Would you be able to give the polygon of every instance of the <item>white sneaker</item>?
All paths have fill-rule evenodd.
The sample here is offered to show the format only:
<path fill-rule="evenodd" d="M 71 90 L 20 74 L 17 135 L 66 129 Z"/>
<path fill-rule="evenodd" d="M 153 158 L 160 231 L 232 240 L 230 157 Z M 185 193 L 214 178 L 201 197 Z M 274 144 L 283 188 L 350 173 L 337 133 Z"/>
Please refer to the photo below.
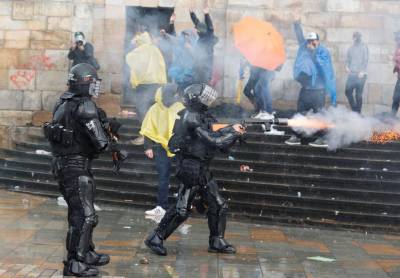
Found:
<path fill-rule="evenodd" d="M 159 224 L 160 223 L 164 216 L 162 215 L 145 215 L 145 219 L 151 220 L 155 222 L 157 224 Z"/>
<path fill-rule="evenodd" d="M 146 215 L 151 215 L 164 216 L 165 212 L 166 214 L 166 210 L 165 210 L 161 207 L 159 206 L 156 206 L 154 209 L 146 211 L 145 212 Z"/>
<path fill-rule="evenodd" d="M 259 111 L 259 113 L 252 115 L 251 118 L 255 119 L 259 119 L 262 113 L 262 111 Z"/>
<path fill-rule="evenodd" d="M 261 114 L 258 119 L 265 120 L 270 120 L 274 119 L 274 115 L 267 112 L 263 112 L 259 113 Z"/>
<path fill-rule="evenodd" d="M 190 229 L 192 225 L 188 224 L 184 224 L 182 225 L 178 228 L 178 232 L 179 232 L 183 235 L 187 235 L 190 231 Z"/>
<path fill-rule="evenodd" d="M 284 131 L 280 131 L 276 129 L 275 130 L 275 125 L 271 125 L 271 127 L 270 131 L 265 131 L 264 133 L 267 135 L 281 135 L 279 136 L 285 135 L 285 132 Z"/>
<path fill-rule="evenodd" d="M 64 198 L 62 197 L 64 196 L 59 196 L 57 199 L 57 203 L 59 206 L 68 207 L 68 205 Z"/>

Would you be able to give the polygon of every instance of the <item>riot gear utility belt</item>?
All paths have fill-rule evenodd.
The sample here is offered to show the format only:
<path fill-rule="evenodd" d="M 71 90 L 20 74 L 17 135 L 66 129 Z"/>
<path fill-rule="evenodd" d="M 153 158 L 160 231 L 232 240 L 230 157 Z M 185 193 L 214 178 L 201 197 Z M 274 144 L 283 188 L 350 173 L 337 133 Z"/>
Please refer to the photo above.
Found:
<path fill-rule="evenodd" d="M 73 142 L 74 135 L 74 131 L 70 129 L 65 128 L 63 125 L 50 123 L 46 122 L 44 125 L 44 134 L 46 139 L 50 142 L 54 144 L 60 144 L 66 147 L 71 146 Z"/>
<path fill-rule="evenodd" d="M 177 166 L 176 164 L 177 170 L 176 177 L 184 184 L 188 187 L 199 185 L 203 185 L 207 184 L 207 180 L 211 179 L 211 175 L 209 169 L 209 161 L 203 161 L 196 159 L 185 157 L 187 158 L 179 157 L 177 160 Z"/>
<path fill-rule="evenodd" d="M 91 176 L 91 169 L 92 159 L 78 155 L 70 155 L 66 156 L 59 156 L 55 157 L 52 161 L 52 172 L 56 178 L 60 178 L 66 175 L 74 173 L 89 173 Z M 64 173 L 61 175 L 59 174 Z"/>

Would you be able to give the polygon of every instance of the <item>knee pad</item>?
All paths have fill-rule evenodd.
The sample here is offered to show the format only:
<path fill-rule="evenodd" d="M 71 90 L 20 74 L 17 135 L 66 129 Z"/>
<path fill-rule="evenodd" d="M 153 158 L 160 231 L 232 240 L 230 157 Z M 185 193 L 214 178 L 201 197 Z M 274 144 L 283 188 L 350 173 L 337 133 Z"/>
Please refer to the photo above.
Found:
<path fill-rule="evenodd" d="M 226 201 L 224 201 L 224 202 L 220 208 L 219 209 L 219 214 L 220 216 L 225 215 L 227 214 L 228 210 L 228 205 Z"/>
<path fill-rule="evenodd" d="M 90 225 L 92 227 L 93 227 L 97 226 L 98 222 L 98 216 L 95 214 L 85 217 L 85 224 Z"/>
<path fill-rule="evenodd" d="M 87 176 L 79 176 L 78 181 L 79 189 L 78 187 L 80 201 L 84 210 L 84 214 L 86 218 L 92 215 L 95 215 L 95 212 L 93 204 L 94 200 L 94 192 L 95 188 L 93 179 L 91 177 Z"/>
<path fill-rule="evenodd" d="M 178 208 L 177 206 L 176 211 L 176 213 L 178 217 L 182 220 L 184 220 L 188 218 L 189 216 L 189 212 L 187 208 L 186 207 Z"/>

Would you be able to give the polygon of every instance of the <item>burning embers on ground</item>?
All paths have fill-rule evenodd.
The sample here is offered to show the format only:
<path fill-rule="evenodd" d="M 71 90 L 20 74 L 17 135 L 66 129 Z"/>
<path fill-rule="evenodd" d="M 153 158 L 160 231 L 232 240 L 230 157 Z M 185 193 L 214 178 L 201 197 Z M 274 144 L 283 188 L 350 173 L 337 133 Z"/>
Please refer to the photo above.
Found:
<path fill-rule="evenodd" d="M 369 141 L 375 144 L 384 144 L 389 143 L 395 141 L 400 141 L 400 133 L 396 131 L 389 131 L 385 132 L 374 132 L 374 133 L 370 139 Z"/>

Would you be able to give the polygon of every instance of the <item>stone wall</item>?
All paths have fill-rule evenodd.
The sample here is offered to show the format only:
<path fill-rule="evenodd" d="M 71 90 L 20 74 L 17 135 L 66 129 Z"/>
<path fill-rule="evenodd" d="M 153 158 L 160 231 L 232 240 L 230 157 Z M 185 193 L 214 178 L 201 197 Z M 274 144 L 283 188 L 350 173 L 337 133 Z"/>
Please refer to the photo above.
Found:
<path fill-rule="evenodd" d="M 10 146 L 11 141 L 9 135 L 18 126 L 39 125 L 48 118 L 58 96 L 65 88 L 68 66 L 67 54 L 73 32 L 79 30 L 85 33 L 88 41 L 95 45 L 95 54 L 101 66 L 100 75 L 103 79 L 104 93 L 98 101 L 109 113 L 114 115 L 120 113 L 119 100 L 122 87 L 123 48 L 125 32 L 125 6 L 174 7 L 177 16 L 176 27 L 178 31 L 192 26 L 189 16 L 188 9 L 192 2 L 200 13 L 203 0 L 0 0 L 0 146 Z M 208 0 L 217 35 L 221 39 L 216 48 L 216 64 L 223 74 L 223 80 L 217 85 L 227 99 L 234 95 L 238 74 L 239 56 L 233 46 L 231 32 L 233 24 L 245 15 L 253 16 L 270 21 L 282 32 L 286 39 L 288 59 L 272 84 L 272 90 L 275 106 L 282 108 L 294 108 L 299 87 L 292 79 L 292 66 L 297 47 L 292 28 L 292 23 L 295 13 L 301 13 L 305 31 L 316 30 L 321 34 L 322 40 L 330 49 L 334 58 L 338 82 L 338 101 L 345 104 L 344 89 L 345 76 L 344 68 L 345 51 L 350 44 L 353 30 L 361 30 L 370 49 L 369 77 L 364 96 L 365 103 L 364 110 L 367 115 L 389 110 L 395 78 L 392 72 L 391 56 L 394 48 L 393 33 L 400 22 L 400 6 L 397 0 Z"/>

